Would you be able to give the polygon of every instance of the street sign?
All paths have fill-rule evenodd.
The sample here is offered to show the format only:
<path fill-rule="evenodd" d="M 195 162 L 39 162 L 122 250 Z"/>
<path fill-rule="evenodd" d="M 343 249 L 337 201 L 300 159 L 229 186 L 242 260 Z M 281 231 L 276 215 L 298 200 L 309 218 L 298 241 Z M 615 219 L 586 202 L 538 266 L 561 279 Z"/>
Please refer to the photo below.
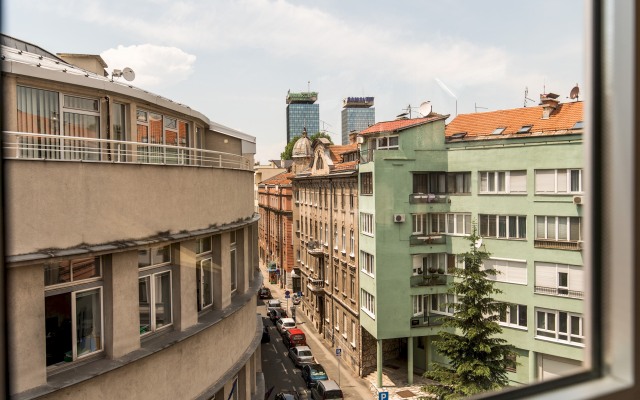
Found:
<path fill-rule="evenodd" d="M 389 393 L 387 392 L 379 392 L 379 396 L 378 400 L 389 400 Z"/>
<path fill-rule="evenodd" d="M 285 292 L 285 298 L 288 299 L 290 298 L 290 292 L 291 291 L 287 290 Z"/>
<path fill-rule="evenodd" d="M 342 351 L 342 349 L 340 348 L 336 348 L 336 355 L 337 357 L 341 357 Z"/>

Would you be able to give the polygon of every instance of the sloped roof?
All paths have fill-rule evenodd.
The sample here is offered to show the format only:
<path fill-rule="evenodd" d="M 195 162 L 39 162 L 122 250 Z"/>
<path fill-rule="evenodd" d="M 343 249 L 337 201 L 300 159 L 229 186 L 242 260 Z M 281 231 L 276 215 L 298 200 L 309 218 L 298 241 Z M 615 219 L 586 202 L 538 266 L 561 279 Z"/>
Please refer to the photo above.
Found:
<path fill-rule="evenodd" d="M 343 145 L 332 145 L 328 147 L 332 160 L 334 164 L 340 163 L 342 160 L 342 154 L 352 152 L 357 150 L 357 144 L 353 144 Z"/>
<path fill-rule="evenodd" d="M 334 165 L 334 167 L 333 171 L 338 171 L 351 170 L 355 169 L 357 164 L 358 164 L 358 161 L 347 161 L 349 162 L 345 162 Z"/>
<path fill-rule="evenodd" d="M 441 115 L 433 112 L 429 117 L 424 118 L 406 119 L 402 119 L 391 121 L 379 122 L 361 131 L 359 135 L 366 135 L 378 133 L 394 132 L 436 121 L 442 119 L 448 118 L 448 115 Z"/>
<path fill-rule="evenodd" d="M 511 135 L 518 137 L 531 134 L 538 136 L 544 135 L 582 133 L 582 129 L 570 130 L 576 123 L 583 120 L 583 101 L 560 103 L 547 119 L 542 119 L 543 111 L 543 106 L 529 107 L 459 115 L 448 124 L 445 129 L 445 138 L 450 139 L 453 134 L 467 132 L 462 140 L 477 139 L 499 139 Z M 517 131 L 525 125 L 532 125 L 530 133 L 524 134 L 516 134 Z M 491 134 L 499 127 L 506 128 L 501 134 Z"/>
<path fill-rule="evenodd" d="M 291 178 L 295 176 L 295 174 L 290 172 L 285 171 L 272 177 L 265 180 L 259 183 L 259 185 L 290 185 L 291 183 Z"/>

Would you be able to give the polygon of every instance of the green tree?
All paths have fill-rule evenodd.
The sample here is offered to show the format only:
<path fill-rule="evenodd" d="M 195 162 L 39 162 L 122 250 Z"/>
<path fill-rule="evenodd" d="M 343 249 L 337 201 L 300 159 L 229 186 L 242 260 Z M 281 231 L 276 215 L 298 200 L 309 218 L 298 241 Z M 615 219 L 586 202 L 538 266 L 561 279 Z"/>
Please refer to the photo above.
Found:
<path fill-rule="evenodd" d="M 475 223 L 468 239 L 471 243 L 469 251 L 460 255 L 464 261 L 464 268 L 455 268 L 454 274 L 456 278 L 447 292 L 457 296 L 456 302 L 448 305 L 453 307 L 454 311 L 453 317 L 445 320 L 442 326 L 454 328 L 455 333 L 442 332 L 439 339 L 433 342 L 436 350 L 450 360 L 449 365 L 437 365 L 430 371 L 426 372 L 425 376 L 439 383 L 425 386 L 427 390 L 443 399 L 456 399 L 491 390 L 496 390 L 506 386 L 509 382 L 506 371 L 507 367 L 512 366 L 516 355 L 514 348 L 503 339 L 495 337 L 503 331 L 498 323 L 500 313 L 506 312 L 506 304 L 496 302 L 492 296 L 502 291 L 494 287 L 494 281 L 487 279 L 487 275 L 499 272 L 482 269 L 483 261 L 491 256 L 485 249 L 476 245 L 481 238 L 477 233 L 477 227 Z"/>
<path fill-rule="evenodd" d="M 288 160 L 292 159 L 292 153 L 294 145 L 301 136 L 299 135 L 293 137 L 286 145 L 284 150 L 281 154 L 281 160 Z M 319 132 L 309 137 L 312 143 L 316 139 L 321 137 L 325 138 L 329 140 L 332 145 L 333 143 L 331 137 L 327 134 L 323 132 Z"/>

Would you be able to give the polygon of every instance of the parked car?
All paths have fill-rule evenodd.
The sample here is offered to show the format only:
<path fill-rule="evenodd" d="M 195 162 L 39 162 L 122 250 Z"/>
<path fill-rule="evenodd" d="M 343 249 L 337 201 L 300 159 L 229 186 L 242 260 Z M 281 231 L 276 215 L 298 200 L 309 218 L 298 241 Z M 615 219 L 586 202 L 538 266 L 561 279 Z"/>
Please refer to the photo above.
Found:
<path fill-rule="evenodd" d="M 276 394 L 276 395 L 274 400 L 300 400 L 300 396 L 298 392 L 295 390 L 291 390 L 293 391 L 285 390 L 287 391 L 282 391 Z"/>
<path fill-rule="evenodd" d="M 263 286 L 263 287 L 260 288 L 258 294 L 260 299 L 271 299 L 272 297 L 271 290 L 268 288 Z"/>
<path fill-rule="evenodd" d="M 296 367 L 301 367 L 303 364 L 314 363 L 314 359 L 311 350 L 308 346 L 295 346 L 290 348 L 288 353 L 289 357 L 293 362 Z"/>
<path fill-rule="evenodd" d="M 287 316 L 286 311 L 283 309 L 273 308 L 269 310 L 269 317 L 274 324 L 275 325 L 279 319 L 288 317 Z"/>
<path fill-rule="evenodd" d="M 271 309 L 280 309 L 282 308 L 281 301 L 278 299 L 270 299 L 272 300 L 268 300 L 266 305 L 268 310 Z"/>
<path fill-rule="evenodd" d="M 320 381 L 327 380 L 328 376 L 325 370 L 321 364 L 313 363 L 315 364 L 307 364 L 302 366 L 301 376 L 305 383 L 307 388 L 311 388 L 317 385 L 317 382 Z"/>
<path fill-rule="evenodd" d="M 276 327 L 278 331 L 281 335 L 283 335 L 285 330 L 296 326 L 296 323 L 294 319 L 290 318 L 280 318 L 280 319 L 276 321 Z"/>
<path fill-rule="evenodd" d="M 315 387 L 311 388 L 310 394 L 312 400 L 324 400 L 328 399 L 335 400 L 343 400 L 344 398 L 342 391 L 336 382 L 332 380 L 325 380 L 323 381 L 319 381 Z"/>
<path fill-rule="evenodd" d="M 285 333 L 281 336 L 283 336 L 283 342 L 287 348 L 298 346 L 306 345 L 306 337 L 303 331 L 298 328 L 290 328 L 285 330 Z"/>
<path fill-rule="evenodd" d="M 270 342 L 270 335 L 267 326 L 263 326 L 263 331 L 262 336 L 261 343 L 266 343 Z"/>

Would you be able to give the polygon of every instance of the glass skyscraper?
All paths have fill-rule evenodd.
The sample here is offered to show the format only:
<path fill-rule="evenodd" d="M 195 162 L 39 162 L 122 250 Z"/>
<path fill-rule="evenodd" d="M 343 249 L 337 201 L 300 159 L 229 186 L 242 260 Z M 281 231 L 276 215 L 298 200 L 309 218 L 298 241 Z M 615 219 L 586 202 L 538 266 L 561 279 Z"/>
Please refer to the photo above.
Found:
<path fill-rule="evenodd" d="M 315 104 L 318 94 L 317 92 L 308 92 L 294 93 L 288 92 L 286 100 L 287 106 L 286 110 L 287 128 L 287 143 L 295 136 L 301 135 L 304 128 L 310 136 L 320 131 L 319 105 Z"/>
<path fill-rule="evenodd" d="M 349 143 L 349 133 L 353 131 L 360 131 L 374 124 L 375 124 L 375 118 L 374 97 L 348 97 L 343 100 L 342 121 L 342 145 L 345 145 Z"/>

